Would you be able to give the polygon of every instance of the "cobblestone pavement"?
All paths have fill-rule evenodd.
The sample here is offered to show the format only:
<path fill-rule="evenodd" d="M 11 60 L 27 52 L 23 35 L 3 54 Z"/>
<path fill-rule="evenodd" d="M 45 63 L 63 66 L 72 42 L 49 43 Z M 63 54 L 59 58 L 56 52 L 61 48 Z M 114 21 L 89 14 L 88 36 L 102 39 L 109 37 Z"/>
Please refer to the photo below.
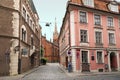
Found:
<path fill-rule="evenodd" d="M 58 66 L 59 65 L 55 63 L 49 64 L 51 63 L 48 64 L 44 66 L 40 66 L 39 70 L 35 71 L 35 72 L 28 75 L 22 78 L 21 80 L 74 80 L 70 78 L 72 77 L 66 76 L 68 75 L 64 73 Z"/>
<path fill-rule="evenodd" d="M 120 72 L 113 72 L 111 73 L 112 72 L 105 73 L 107 72 L 103 73 L 105 72 L 101 73 L 69 73 L 65 71 L 67 70 L 64 70 L 61 66 L 60 68 L 59 64 L 55 63 L 48 63 L 47 65 L 43 65 L 37 68 L 35 68 L 29 71 L 24 74 L 19 75 L 15 76 L 0 77 L 0 80 L 120 80 Z"/>

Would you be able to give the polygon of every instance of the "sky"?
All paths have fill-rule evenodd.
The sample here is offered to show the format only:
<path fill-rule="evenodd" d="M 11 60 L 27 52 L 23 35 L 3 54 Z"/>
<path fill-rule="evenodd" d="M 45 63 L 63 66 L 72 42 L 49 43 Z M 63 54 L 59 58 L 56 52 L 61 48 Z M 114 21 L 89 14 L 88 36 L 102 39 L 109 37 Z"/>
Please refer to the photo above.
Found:
<path fill-rule="evenodd" d="M 53 33 L 55 25 L 55 19 L 56 17 L 57 29 L 59 33 L 60 31 L 60 27 L 62 26 L 62 22 L 65 14 L 66 9 L 66 5 L 68 0 L 33 0 L 35 6 L 40 19 L 39 22 L 42 28 L 42 35 L 44 36 L 45 33 L 46 35 L 47 40 L 53 39 Z M 51 23 L 49 27 L 44 25 L 48 22 L 49 23 Z"/>

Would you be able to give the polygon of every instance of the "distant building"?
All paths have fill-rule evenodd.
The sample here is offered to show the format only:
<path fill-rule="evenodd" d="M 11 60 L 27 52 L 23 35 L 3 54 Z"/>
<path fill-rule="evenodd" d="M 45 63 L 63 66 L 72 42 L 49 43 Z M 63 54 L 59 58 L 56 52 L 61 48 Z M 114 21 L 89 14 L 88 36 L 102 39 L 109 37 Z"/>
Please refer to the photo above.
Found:
<path fill-rule="evenodd" d="M 61 29 L 59 37 L 59 46 L 60 60 L 60 64 L 66 68 L 68 68 L 68 63 L 71 62 L 73 71 L 78 72 L 87 72 L 85 71 L 92 72 L 96 72 L 115 71 L 120 71 L 120 27 L 120 4 L 113 0 L 69 0 L 68 5 L 67 3 L 67 8 Z"/>
<path fill-rule="evenodd" d="M 46 38 L 46 34 L 45 36 L 42 36 L 42 44 L 41 42 L 42 45 L 44 57 L 47 58 L 47 62 L 59 62 L 59 54 L 58 41 L 58 36 L 57 25 L 55 21 L 55 29 L 53 35 L 53 43 L 52 41 L 48 41 Z"/>
<path fill-rule="evenodd" d="M 39 18 L 33 3 L 32 0 L 0 0 L 0 36 L 0 76 L 7 75 L 14 75 L 22 73 L 34 67 L 35 67 L 39 66 L 39 62 L 40 48 L 40 37 L 41 29 L 39 23 Z"/>

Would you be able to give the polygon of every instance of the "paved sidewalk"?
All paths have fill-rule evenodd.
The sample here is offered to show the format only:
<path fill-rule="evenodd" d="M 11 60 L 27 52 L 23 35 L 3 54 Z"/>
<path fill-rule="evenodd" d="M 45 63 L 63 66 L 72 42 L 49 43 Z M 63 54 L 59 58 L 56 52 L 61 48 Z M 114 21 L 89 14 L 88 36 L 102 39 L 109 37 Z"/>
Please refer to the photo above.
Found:
<path fill-rule="evenodd" d="M 65 72 L 68 76 L 73 77 L 86 76 L 90 76 L 103 75 L 119 75 L 120 77 L 120 72 L 119 71 L 117 72 L 67 72 L 69 71 L 64 68 L 62 68 L 64 67 L 60 65 L 59 68 Z"/>
<path fill-rule="evenodd" d="M 34 68 L 24 73 L 18 75 L 12 76 L 6 76 L 0 77 L 0 80 L 22 80 L 20 79 L 32 73 L 33 72 L 37 71 L 39 68 L 40 67 L 35 67 L 37 68 Z"/>

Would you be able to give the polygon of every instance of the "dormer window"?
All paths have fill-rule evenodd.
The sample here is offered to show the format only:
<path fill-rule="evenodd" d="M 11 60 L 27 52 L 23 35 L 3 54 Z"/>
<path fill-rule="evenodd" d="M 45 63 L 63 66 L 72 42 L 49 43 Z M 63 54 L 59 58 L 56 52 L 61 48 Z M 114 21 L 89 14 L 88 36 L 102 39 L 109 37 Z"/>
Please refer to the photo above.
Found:
<path fill-rule="evenodd" d="M 94 7 L 94 0 L 82 0 L 83 4 L 86 6 Z"/>
<path fill-rule="evenodd" d="M 118 5 L 116 1 L 113 1 L 109 3 L 108 6 L 109 10 L 115 12 L 119 12 L 118 7 Z"/>

